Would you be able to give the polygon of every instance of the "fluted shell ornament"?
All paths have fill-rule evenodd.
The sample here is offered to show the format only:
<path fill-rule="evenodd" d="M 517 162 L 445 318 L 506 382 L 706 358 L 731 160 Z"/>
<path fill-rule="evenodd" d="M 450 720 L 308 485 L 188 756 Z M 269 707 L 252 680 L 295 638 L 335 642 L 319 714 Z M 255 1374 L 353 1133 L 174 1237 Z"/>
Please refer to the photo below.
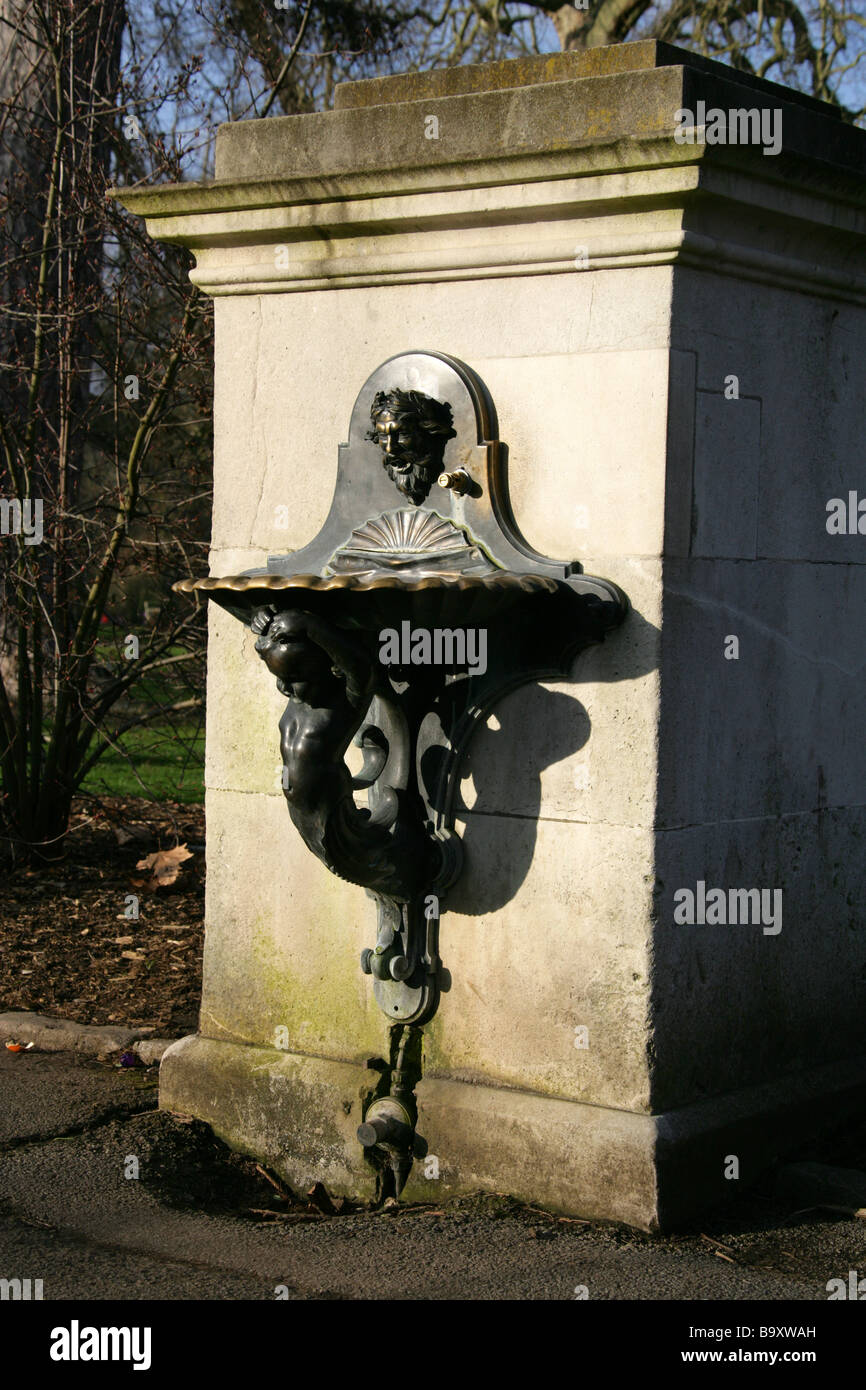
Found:
<path fill-rule="evenodd" d="M 403 508 L 384 513 L 367 521 L 352 532 L 348 539 L 332 556 L 325 569 L 326 574 L 365 574 L 385 571 L 398 572 L 406 576 L 447 572 L 457 574 L 494 574 L 498 568 L 480 547 L 472 541 L 466 531 L 432 511 Z"/>

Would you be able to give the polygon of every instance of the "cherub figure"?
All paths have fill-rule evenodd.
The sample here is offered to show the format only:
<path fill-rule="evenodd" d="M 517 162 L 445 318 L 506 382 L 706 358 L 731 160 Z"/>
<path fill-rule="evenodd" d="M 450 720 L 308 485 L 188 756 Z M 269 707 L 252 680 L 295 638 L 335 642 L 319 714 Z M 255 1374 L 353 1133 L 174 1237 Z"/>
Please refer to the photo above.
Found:
<path fill-rule="evenodd" d="M 280 723 L 283 787 L 292 820 L 308 847 L 337 875 L 370 888 L 403 898 L 426 868 L 426 853 L 418 854 L 424 843 L 400 821 L 401 793 L 382 788 L 380 811 L 375 816 L 354 804 L 352 776 L 344 760 L 348 746 L 361 724 L 376 692 L 386 693 L 380 668 L 350 636 L 312 613 L 294 609 L 281 611 L 272 606 L 257 610 L 250 627 L 257 636 L 256 650 L 277 679 L 278 689 L 289 698 Z"/>

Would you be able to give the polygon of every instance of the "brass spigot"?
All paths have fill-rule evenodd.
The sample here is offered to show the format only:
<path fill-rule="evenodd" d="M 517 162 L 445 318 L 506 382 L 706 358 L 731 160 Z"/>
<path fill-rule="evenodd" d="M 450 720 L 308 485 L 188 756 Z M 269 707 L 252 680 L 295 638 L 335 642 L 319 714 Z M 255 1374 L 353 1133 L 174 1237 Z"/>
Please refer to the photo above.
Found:
<path fill-rule="evenodd" d="M 472 486 L 472 480 L 468 472 L 463 468 L 450 472 L 444 472 L 438 476 L 438 485 L 446 489 L 452 490 L 459 496 L 467 492 Z"/>

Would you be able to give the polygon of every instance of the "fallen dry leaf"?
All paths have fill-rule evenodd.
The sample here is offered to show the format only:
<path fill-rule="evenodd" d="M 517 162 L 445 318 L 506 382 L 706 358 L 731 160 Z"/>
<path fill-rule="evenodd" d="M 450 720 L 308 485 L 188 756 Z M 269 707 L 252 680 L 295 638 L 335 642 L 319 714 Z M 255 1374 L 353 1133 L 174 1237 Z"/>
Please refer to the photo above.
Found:
<path fill-rule="evenodd" d="M 181 865 L 185 861 L 193 857 L 184 843 L 169 850 L 161 850 L 151 854 L 136 863 L 136 869 L 150 871 L 151 878 L 136 885 L 144 887 L 148 891 L 154 891 L 158 888 L 169 886 L 177 880 Z"/>
<path fill-rule="evenodd" d="M 65 840 L 66 857 L 27 876 L 23 866 L 17 874 L 7 875 L 0 891 L 2 924 L 0 952 L 0 996 L 7 1009 L 55 1015 L 84 1024 L 105 1024 L 113 1012 L 124 1025 L 157 1024 L 169 1037 L 194 1031 L 199 1002 L 204 857 L 196 847 L 205 840 L 203 808 L 194 804 L 146 802 L 143 798 L 105 798 L 103 823 L 90 822 Z M 149 882 L 150 871 L 135 871 L 135 861 L 155 850 L 169 848 L 184 843 L 193 854 L 172 886 L 140 894 L 140 917 L 133 921 L 123 909 L 125 896 L 138 891 L 128 883 L 130 874 Z M 119 848 L 111 825 L 119 821 L 123 826 L 148 824 L 151 840 Z M 0 1034 L 0 1053 L 10 1064 L 26 1064 L 27 1053 L 12 1054 L 4 1048 L 5 1039 L 21 1041 L 5 1031 Z M 121 960 L 120 951 L 128 946 L 144 951 L 147 962 Z M 187 947 L 168 944 L 165 937 L 186 937 Z M 134 940 L 118 945 L 112 938 L 132 935 Z M 75 807 L 95 805 L 92 800 L 78 799 Z"/>

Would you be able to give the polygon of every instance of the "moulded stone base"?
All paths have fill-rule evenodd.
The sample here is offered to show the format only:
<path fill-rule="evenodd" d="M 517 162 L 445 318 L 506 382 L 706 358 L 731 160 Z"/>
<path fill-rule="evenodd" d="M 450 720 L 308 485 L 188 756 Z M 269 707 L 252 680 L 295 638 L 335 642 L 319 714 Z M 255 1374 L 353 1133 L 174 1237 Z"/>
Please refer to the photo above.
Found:
<path fill-rule="evenodd" d="M 404 1191 L 404 1200 L 425 1200 L 480 1191 L 504 1193 L 572 1215 L 620 1221 L 645 1230 L 669 1229 L 734 1191 L 732 1156 L 738 1160 L 739 1182 L 752 1182 L 772 1161 L 866 1101 L 865 1057 L 783 1077 L 773 1083 L 706 1100 L 662 1115 L 641 1114 L 551 1098 L 528 1092 L 435 1078 L 423 1078 L 417 1088 L 419 1110 L 418 1133 L 427 1142 L 429 1159 L 417 1161 Z M 194 1036 L 182 1039 L 166 1052 L 160 1070 L 160 1108 L 200 1117 L 232 1148 L 254 1155 L 299 1190 L 321 1180 L 331 1193 L 369 1200 L 375 1196 L 376 1178 L 355 1137 L 366 1099 L 374 1090 L 379 1075 L 362 1065 Z"/>

